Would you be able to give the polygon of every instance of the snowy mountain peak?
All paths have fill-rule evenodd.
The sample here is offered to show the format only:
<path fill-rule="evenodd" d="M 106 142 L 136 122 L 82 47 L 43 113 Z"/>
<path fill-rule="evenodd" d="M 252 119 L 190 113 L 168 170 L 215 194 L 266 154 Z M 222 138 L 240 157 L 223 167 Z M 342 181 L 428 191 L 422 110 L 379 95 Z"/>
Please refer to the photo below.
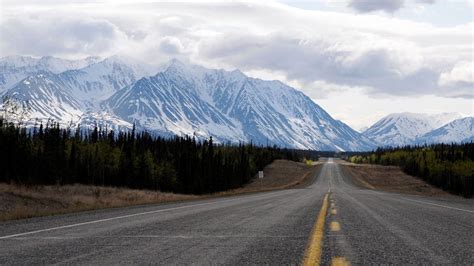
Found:
<path fill-rule="evenodd" d="M 55 57 L 51 56 L 42 56 L 36 63 L 36 67 L 43 70 L 47 70 L 54 73 L 60 73 L 69 70 L 82 68 L 94 63 L 98 62 L 98 58 L 93 58 L 89 57 L 81 59 L 75 60 L 69 60 Z"/>
<path fill-rule="evenodd" d="M 397 113 L 391 114 L 379 120 L 373 125 L 363 132 L 365 136 L 373 140 L 382 146 L 399 146 L 412 144 L 416 142 L 417 138 L 437 128 L 458 118 L 463 117 L 457 113 L 427 114 L 419 113 L 410 113 L 406 112 L 404 113 Z"/>
<path fill-rule="evenodd" d="M 426 144 L 435 143 L 444 143 L 461 142 L 465 142 L 474 141 L 474 117 L 467 117 L 463 118 L 457 119 L 441 127 L 427 133 L 417 139 L 417 143 L 422 143 L 420 144 L 428 143 Z"/>
<path fill-rule="evenodd" d="M 21 67 L 30 66 L 36 64 L 39 60 L 30 56 L 24 56 L 14 55 L 12 56 L 7 56 L 0 58 L 0 67 Z"/>
<path fill-rule="evenodd" d="M 56 74 L 46 71 L 41 71 L 34 75 L 28 77 L 18 83 L 3 95 L 4 99 L 10 99 L 18 103 L 23 106 L 21 112 L 27 112 L 31 121 L 38 119 L 47 121 L 52 120 L 65 123 L 78 119 L 82 114 L 80 103 L 70 94 L 65 83 Z M 8 106 L 3 107 L 8 109 Z"/>
<path fill-rule="evenodd" d="M 462 114 L 458 113 L 440 113 L 442 114 L 431 115 L 430 117 L 432 121 L 434 127 L 437 128 L 445 125 L 453 121 L 464 117 Z"/>
<path fill-rule="evenodd" d="M 179 67 L 184 68 L 188 66 L 183 63 L 183 62 L 176 58 L 173 58 L 167 63 L 168 67 Z"/>
<path fill-rule="evenodd" d="M 172 60 L 164 71 L 152 77 L 141 79 L 116 93 L 105 102 L 105 106 L 115 115 L 130 123 L 135 123 L 141 127 L 166 134 L 197 134 L 203 136 L 214 136 L 217 141 L 250 141 L 261 144 L 275 144 L 286 147 L 307 148 L 330 150 L 365 150 L 373 148 L 371 142 L 341 122 L 335 120 L 304 94 L 280 82 L 262 80 L 246 77 L 241 71 L 231 71 L 207 69 L 200 66 L 186 64 L 177 60 Z"/>
<path fill-rule="evenodd" d="M 172 75 L 179 75 L 183 77 L 184 78 L 188 78 L 192 79 L 201 78 L 205 73 L 211 71 L 201 66 L 190 64 L 186 64 L 179 60 L 174 58 L 169 61 L 166 65 L 164 73 L 166 73 Z"/>
<path fill-rule="evenodd" d="M 13 87 L 17 83 L 28 76 L 34 75 L 36 73 L 42 71 L 48 71 L 57 74 L 65 71 L 87 67 L 89 65 L 97 62 L 99 58 L 92 57 L 76 60 L 71 60 L 63 59 L 51 56 L 46 56 L 39 58 L 35 58 L 27 56 L 8 56 L 0 59 L 0 93 L 1 93 Z"/>
<path fill-rule="evenodd" d="M 395 113 L 387 115 L 384 119 L 407 120 L 421 120 L 425 121 L 435 128 L 443 125 L 456 119 L 458 119 L 462 117 L 462 115 L 458 113 L 445 113 L 435 114 L 417 113 L 407 112 L 404 112 L 400 113 Z"/>
<path fill-rule="evenodd" d="M 424 136 L 431 139 L 443 139 L 426 134 L 459 117 L 459 114 L 432 115 L 408 113 L 392 114 L 380 120 L 362 134 L 358 133 L 342 122 L 335 119 L 303 93 L 278 81 L 269 81 L 248 77 L 239 70 L 230 71 L 210 69 L 197 65 L 184 63 L 176 59 L 170 61 L 164 70 L 155 74 L 152 66 L 121 56 L 113 56 L 101 60 L 95 57 L 78 60 L 65 60 L 53 57 L 34 58 L 30 57 L 8 57 L 0 59 L 0 85 L 8 89 L 2 94 L 23 103 L 28 103 L 30 119 L 53 119 L 65 125 L 71 122 L 75 125 L 106 125 L 110 128 L 123 129 L 135 124 L 142 129 L 166 136 L 179 135 L 192 135 L 202 139 L 213 136 L 216 141 L 250 142 L 305 149 L 352 151 L 373 149 L 376 143 L 380 145 L 399 145 L 410 144 Z M 472 127 L 466 126 L 470 120 L 462 120 L 432 134 L 471 138 Z M 459 133 L 468 131 L 468 135 Z"/>
<path fill-rule="evenodd" d="M 133 71 L 134 75 L 138 77 L 154 75 L 158 71 L 158 67 L 148 64 L 127 56 L 121 55 L 115 55 L 108 57 L 97 63 L 111 67 L 122 68 L 127 68 Z"/>
<path fill-rule="evenodd" d="M 84 62 L 85 61 L 89 64 L 95 63 L 100 61 L 102 60 L 101 57 L 97 56 L 91 56 L 84 58 Z"/>
<path fill-rule="evenodd" d="M 242 78 L 246 77 L 244 73 L 238 69 L 236 69 L 229 72 L 230 77 L 231 76 L 239 79 Z"/>
<path fill-rule="evenodd" d="M 114 55 L 109 57 L 102 59 L 104 60 L 98 61 L 102 64 L 111 66 L 116 65 L 127 65 L 131 64 L 132 59 L 127 58 L 123 56 L 118 55 Z"/>

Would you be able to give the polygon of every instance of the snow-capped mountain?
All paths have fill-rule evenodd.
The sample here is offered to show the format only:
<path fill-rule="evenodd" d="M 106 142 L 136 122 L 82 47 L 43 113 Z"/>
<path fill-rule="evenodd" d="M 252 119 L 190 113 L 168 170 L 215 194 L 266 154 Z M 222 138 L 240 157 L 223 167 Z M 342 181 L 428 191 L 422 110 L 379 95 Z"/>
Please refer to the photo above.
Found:
<path fill-rule="evenodd" d="M 27 115 L 29 121 L 39 120 L 44 121 L 54 120 L 66 124 L 72 121 L 77 121 L 83 114 L 80 103 L 72 96 L 68 90 L 68 86 L 56 75 L 50 72 L 43 71 L 31 76 L 27 77 L 5 93 L 2 97 L 3 101 L 3 108 L 17 115 Z"/>
<path fill-rule="evenodd" d="M 160 73 L 153 77 L 143 78 L 126 88 L 119 91 L 107 100 L 104 104 L 110 112 L 130 123 L 134 123 L 141 128 L 158 132 L 164 135 L 194 135 L 206 137 L 212 135 L 216 136 L 222 140 L 228 140 L 245 141 L 243 135 L 235 123 L 223 115 L 212 105 L 200 98 L 199 93 L 183 89 L 182 85 L 177 84 L 164 73 Z"/>
<path fill-rule="evenodd" d="M 100 61 L 94 60 L 97 58 L 89 58 L 84 60 L 72 61 L 65 60 L 63 63 L 59 58 L 45 57 L 37 59 L 26 57 L 19 57 L 14 60 L 10 60 L 7 62 L 19 67 L 13 67 L 14 70 L 21 74 L 15 78 L 19 78 L 23 75 L 29 74 L 27 77 L 30 83 L 32 79 L 42 79 L 35 73 L 40 73 L 47 72 L 55 76 L 54 79 L 50 79 L 46 86 L 58 86 L 69 93 L 72 97 L 82 105 L 82 109 L 96 112 L 100 111 L 98 106 L 100 102 L 108 98 L 118 90 L 132 83 L 143 76 L 148 75 L 152 72 L 151 68 L 144 64 L 139 64 L 125 58 L 117 56 L 113 56 Z M 56 74 L 50 69 L 56 69 L 58 72 L 60 68 L 69 70 Z M 28 66 L 26 71 L 20 71 L 22 66 Z M 12 88 L 20 83 L 16 82 L 12 86 Z M 70 69 L 69 68 L 80 67 L 77 69 Z"/>
<path fill-rule="evenodd" d="M 442 114 L 438 114 L 430 115 L 430 119 L 435 129 L 445 125 L 455 120 L 463 118 L 464 116 L 459 113 L 440 113 Z"/>
<path fill-rule="evenodd" d="M 446 113 L 435 115 L 411 113 L 394 113 L 396 114 L 391 114 L 383 118 L 363 132 L 363 135 L 370 139 L 371 139 L 381 146 L 401 146 L 415 143 L 418 138 L 427 133 L 449 122 L 461 117 L 461 114 L 451 113 Z"/>
<path fill-rule="evenodd" d="M 166 136 L 179 135 L 193 135 L 199 138 L 213 137 L 218 141 L 249 142 L 307 149 L 332 150 L 368 150 L 378 146 L 390 146 L 422 143 L 463 141 L 474 138 L 472 131 L 472 118 L 460 119 L 461 115 L 450 113 L 435 115 L 405 113 L 388 115 L 360 134 L 331 116 L 304 94 L 278 81 L 266 81 L 248 77 L 238 70 L 230 71 L 214 70 L 173 60 L 165 65 L 158 74 L 150 75 L 158 69 L 125 57 L 115 56 L 100 60 L 95 57 L 79 60 L 67 60 L 51 57 L 38 58 L 14 56 L 0 59 L 0 91 L 4 103 L 1 107 L 2 111 L 20 109 L 27 122 L 53 120 L 63 125 L 89 127 L 96 125 L 116 130 L 129 129 L 135 124 L 138 128 Z"/>
<path fill-rule="evenodd" d="M 429 132 L 417 139 L 417 143 L 423 144 L 440 143 L 448 143 L 457 142 L 455 143 L 474 141 L 474 117 L 467 117 L 465 118 L 457 119 L 439 128 Z"/>
<path fill-rule="evenodd" d="M 135 123 L 138 128 L 164 135 L 193 135 L 204 139 L 212 135 L 217 141 L 247 142 L 252 141 L 259 144 L 274 144 L 287 147 L 327 150 L 367 150 L 379 145 L 397 145 L 412 144 L 431 131 L 459 117 L 458 114 L 429 115 L 404 113 L 391 115 L 381 120 L 361 134 L 331 116 L 304 94 L 278 81 L 266 81 L 248 77 L 238 70 L 230 71 L 208 69 L 172 60 L 158 74 L 150 75 L 155 69 L 147 65 L 124 57 L 115 56 L 101 60 L 95 58 L 73 61 L 50 57 L 37 58 L 27 57 L 8 57 L 0 59 L 0 76 L 9 89 L 0 94 L 4 97 L 27 105 L 29 121 L 51 119 L 66 125 L 91 127 L 96 124 L 109 128 L 118 129 L 131 128 Z M 432 141 L 445 140 L 437 135 Z"/>
<path fill-rule="evenodd" d="M 35 58 L 27 56 L 8 56 L 6 57 L 0 58 L 0 93 L 1 93 L 13 87 L 17 83 L 23 79 L 31 75 L 34 75 L 38 72 L 45 71 L 57 74 L 72 69 L 79 69 L 95 63 L 99 61 L 99 57 L 90 57 L 78 60 L 68 60 L 50 56 L 46 56 L 39 58 Z"/>
<path fill-rule="evenodd" d="M 151 68 L 145 65 L 141 65 L 130 60 L 117 56 L 113 56 L 80 69 L 70 70 L 63 72 L 59 74 L 60 78 L 67 84 L 73 96 L 88 108 L 96 111 L 100 102 L 105 100 L 111 96 L 120 89 L 131 84 L 140 78 L 152 74 Z"/>
<path fill-rule="evenodd" d="M 165 70 L 150 78 L 144 78 L 119 91 L 104 103 L 105 108 L 125 121 L 162 133 L 191 135 L 196 134 L 204 137 L 213 136 L 222 141 L 251 141 L 262 144 L 266 143 L 289 147 L 329 150 L 365 150 L 373 148 L 372 142 L 343 123 L 334 119 L 304 94 L 278 81 L 266 81 L 247 77 L 239 71 L 210 70 L 198 66 L 186 65 L 174 59 Z"/>

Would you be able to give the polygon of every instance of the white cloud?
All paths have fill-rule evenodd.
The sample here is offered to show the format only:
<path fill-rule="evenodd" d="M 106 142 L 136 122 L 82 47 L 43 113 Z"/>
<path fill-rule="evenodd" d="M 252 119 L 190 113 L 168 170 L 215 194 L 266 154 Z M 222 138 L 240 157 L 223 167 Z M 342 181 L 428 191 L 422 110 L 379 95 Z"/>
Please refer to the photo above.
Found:
<path fill-rule="evenodd" d="M 127 43 L 127 37 L 112 23 L 104 19 L 88 17 L 84 17 L 66 16 L 47 12 L 43 13 L 27 14 L 21 17 L 12 17 L 2 20 L 0 27 L 2 39 L 0 43 L 3 51 L 8 51 L 9 53 L 22 54 L 47 55 L 51 54 L 60 55 L 70 54 L 87 55 L 101 54 L 105 51 L 113 52 L 116 48 L 116 43 Z"/>
<path fill-rule="evenodd" d="M 0 26 L 2 36 L 0 43 L 2 54 L 57 55 L 61 56 L 106 55 L 121 53 L 157 64 L 174 57 L 215 67 L 239 68 L 245 71 L 264 71 L 282 74 L 286 80 L 294 80 L 303 86 L 314 87 L 314 82 L 324 82 L 341 86 L 373 88 L 372 93 L 388 95 L 417 95 L 430 94 L 459 97 L 470 97 L 462 87 L 458 93 L 454 87 L 447 91 L 440 76 L 472 52 L 472 23 L 450 28 L 439 28 L 426 24 L 377 15 L 356 15 L 340 13 L 302 10 L 271 2 L 255 4 L 234 2 L 230 3 L 170 3 L 116 4 L 91 3 L 83 4 L 56 4 L 52 7 L 32 5 L 28 7 L 8 6 Z"/>
<path fill-rule="evenodd" d="M 440 77 L 439 81 L 441 85 L 447 85 L 453 83 L 459 82 L 474 83 L 474 62 L 470 61 L 464 61 L 456 64 L 451 70 L 452 71 L 444 72 L 440 75 Z"/>
<path fill-rule="evenodd" d="M 189 1 L 185 3 L 166 2 L 153 3 L 87 1 L 68 1 L 30 2 L 21 0 L 3 4 L 0 22 L 0 55 L 23 54 L 39 56 L 48 54 L 72 58 L 87 55 L 107 56 L 119 53 L 152 63 L 162 63 L 173 57 L 211 67 L 238 68 L 250 75 L 267 79 L 279 79 L 297 87 L 313 98 L 328 100 L 336 95 L 366 95 L 368 99 L 418 95 L 422 97 L 458 97 L 472 99 L 472 64 L 461 63 L 472 57 L 473 22 L 453 27 L 441 27 L 402 19 L 380 13 L 358 14 L 300 9 L 273 2 L 203 2 Z M 399 1 L 391 7 L 384 1 L 372 1 L 384 6 L 388 11 L 402 5 L 404 1 Z M 406 0 L 408 4 L 416 1 Z M 360 100 L 365 104 L 369 101 Z"/>
<path fill-rule="evenodd" d="M 409 0 L 408 2 L 405 0 L 348 0 L 347 5 L 357 11 L 364 13 L 378 11 L 383 11 L 387 13 L 393 13 L 403 8 L 408 4 L 415 4 L 416 9 L 422 9 L 424 5 L 430 5 L 434 4 L 437 0 Z"/>
<path fill-rule="evenodd" d="M 160 42 L 160 50 L 164 53 L 172 55 L 176 54 L 180 54 L 183 50 L 184 48 L 179 39 L 169 36 L 165 36 L 167 37 L 162 38 Z"/>
<path fill-rule="evenodd" d="M 350 0 L 349 2 L 349 6 L 361 12 L 369 12 L 374 11 L 381 10 L 392 13 L 393 12 L 403 7 L 405 2 L 404 0 Z"/>
<path fill-rule="evenodd" d="M 439 78 L 438 83 L 445 92 L 445 94 L 448 94 L 453 97 L 465 97 L 474 98 L 474 61 L 463 61 L 458 63 L 449 71 L 441 73 Z"/>
<path fill-rule="evenodd" d="M 278 33 L 263 35 L 240 33 L 223 34 L 219 37 L 201 42 L 200 52 L 201 56 L 226 63 L 230 63 L 242 69 L 267 69 L 286 72 L 288 79 L 300 80 L 303 84 L 319 80 L 324 80 L 334 83 L 365 86 L 374 86 L 383 91 L 399 89 L 389 84 L 385 84 L 385 81 L 401 82 L 407 79 L 412 79 L 423 71 L 423 58 L 416 53 L 416 47 L 405 47 L 411 45 L 395 40 L 385 44 L 384 41 L 361 34 L 353 39 L 344 39 L 344 36 L 334 36 L 306 37 L 296 33 Z M 402 94 L 411 88 L 400 88 Z"/>

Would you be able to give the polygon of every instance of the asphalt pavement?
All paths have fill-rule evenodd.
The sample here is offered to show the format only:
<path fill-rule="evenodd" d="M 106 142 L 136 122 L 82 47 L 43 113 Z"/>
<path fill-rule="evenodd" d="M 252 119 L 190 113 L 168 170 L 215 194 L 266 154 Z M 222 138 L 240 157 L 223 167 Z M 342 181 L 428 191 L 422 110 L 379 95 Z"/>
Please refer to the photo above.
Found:
<path fill-rule="evenodd" d="M 301 188 L 177 203 L 128 207 L 20 220 L 0 223 L 0 264 L 201 264 L 270 264 L 274 265 L 301 264 L 310 251 L 320 250 L 318 258 L 322 264 L 340 263 L 363 264 L 474 264 L 474 201 L 460 198 L 440 198 L 413 196 L 362 189 L 354 185 L 336 160 L 329 159 L 322 168 L 313 184 L 305 188 Z M 321 229 L 321 241 L 310 241 L 317 232 Z M 320 214 L 326 198 L 327 211 Z M 318 227 L 318 217 L 324 227 Z"/>

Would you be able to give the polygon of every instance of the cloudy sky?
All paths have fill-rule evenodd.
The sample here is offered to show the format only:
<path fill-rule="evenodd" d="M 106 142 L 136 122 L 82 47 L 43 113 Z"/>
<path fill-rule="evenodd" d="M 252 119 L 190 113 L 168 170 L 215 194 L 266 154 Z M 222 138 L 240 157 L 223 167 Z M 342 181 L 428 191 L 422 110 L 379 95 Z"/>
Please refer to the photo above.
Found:
<path fill-rule="evenodd" d="M 457 112 L 467 115 L 474 115 L 474 0 L 323 0 L 303 1 L 153 1 L 59 0 L 0 0 L 0 56 L 19 54 L 35 56 L 50 55 L 67 58 L 79 58 L 92 55 L 105 57 L 116 54 L 123 54 L 149 63 L 160 64 L 173 58 L 214 68 L 239 69 L 251 76 L 266 79 L 278 79 L 304 92 L 336 118 L 358 129 L 368 126 L 384 115 L 395 112 L 419 112 L 428 113 Z"/>

